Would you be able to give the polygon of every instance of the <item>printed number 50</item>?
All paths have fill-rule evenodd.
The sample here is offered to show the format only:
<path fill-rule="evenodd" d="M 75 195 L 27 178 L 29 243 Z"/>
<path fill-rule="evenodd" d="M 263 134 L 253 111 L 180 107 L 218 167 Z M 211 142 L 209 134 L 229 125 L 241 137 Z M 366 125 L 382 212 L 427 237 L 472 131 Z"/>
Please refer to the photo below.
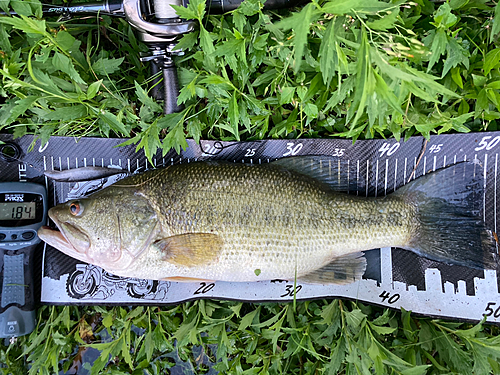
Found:
<path fill-rule="evenodd" d="M 500 306 L 495 310 L 494 311 L 492 307 L 493 307 L 497 304 L 494 302 L 489 302 L 486 307 L 485 310 L 485 315 L 488 316 L 492 316 L 492 314 L 495 318 L 499 318 L 500 316 Z"/>
<path fill-rule="evenodd" d="M 497 146 L 500 141 L 500 136 L 498 136 L 494 137 L 490 142 L 489 139 L 493 137 L 489 136 L 484 136 L 481 140 L 479 144 L 475 149 L 475 151 L 479 151 L 485 149 L 489 151 L 490 150 L 496 146 Z"/>

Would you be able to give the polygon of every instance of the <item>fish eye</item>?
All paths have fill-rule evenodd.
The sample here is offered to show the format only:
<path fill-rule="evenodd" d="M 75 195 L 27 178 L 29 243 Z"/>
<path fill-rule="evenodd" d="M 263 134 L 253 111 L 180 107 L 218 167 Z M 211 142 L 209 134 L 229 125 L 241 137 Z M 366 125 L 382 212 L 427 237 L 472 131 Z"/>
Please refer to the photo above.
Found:
<path fill-rule="evenodd" d="M 72 202 L 69 207 L 70 213 L 75 216 L 79 216 L 83 213 L 84 209 L 83 205 L 81 202 L 77 201 L 73 202 Z"/>

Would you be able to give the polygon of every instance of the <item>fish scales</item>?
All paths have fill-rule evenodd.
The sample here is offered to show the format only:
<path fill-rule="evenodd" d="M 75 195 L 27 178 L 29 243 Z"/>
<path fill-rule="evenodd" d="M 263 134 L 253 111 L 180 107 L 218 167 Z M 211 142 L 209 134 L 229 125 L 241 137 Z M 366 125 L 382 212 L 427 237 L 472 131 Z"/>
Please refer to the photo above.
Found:
<path fill-rule="evenodd" d="M 152 205 L 157 213 L 165 236 L 171 236 L 188 232 L 217 234 L 222 237 L 224 245 L 214 265 L 204 265 L 198 269 L 190 267 L 176 270 L 179 275 L 188 277 L 229 278 L 233 281 L 253 279 L 288 278 L 296 273 L 300 276 L 328 263 L 332 258 L 356 250 L 364 250 L 392 244 L 403 244 L 409 237 L 411 207 L 396 199 L 362 199 L 329 191 L 315 181 L 279 168 L 258 168 L 244 164 L 232 165 L 224 164 L 214 165 L 207 169 L 203 163 L 169 167 L 168 173 L 162 173 L 144 183 L 141 187 L 141 193 Z M 158 259 L 158 263 L 145 266 L 149 269 L 157 269 L 160 277 L 162 260 Z M 241 270 L 240 264 L 248 265 L 247 270 Z M 257 277 L 255 270 L 261 271 Z"/>

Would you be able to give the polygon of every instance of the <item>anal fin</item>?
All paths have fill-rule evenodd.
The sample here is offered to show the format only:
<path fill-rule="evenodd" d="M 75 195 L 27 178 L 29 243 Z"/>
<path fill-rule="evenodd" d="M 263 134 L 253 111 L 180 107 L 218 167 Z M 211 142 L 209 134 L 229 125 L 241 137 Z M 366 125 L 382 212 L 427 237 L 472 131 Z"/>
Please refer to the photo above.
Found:
<path fill-rule="evenodd" d="M 366 260 L 362 252 L 358 252 L 338 257 L 334 259 L 326 265 L 318 269 L 298 278 L 299 281 L 314 284 L 335 284 L 342 285 L 349 284 L 361 279 L 366 269 Z"/>

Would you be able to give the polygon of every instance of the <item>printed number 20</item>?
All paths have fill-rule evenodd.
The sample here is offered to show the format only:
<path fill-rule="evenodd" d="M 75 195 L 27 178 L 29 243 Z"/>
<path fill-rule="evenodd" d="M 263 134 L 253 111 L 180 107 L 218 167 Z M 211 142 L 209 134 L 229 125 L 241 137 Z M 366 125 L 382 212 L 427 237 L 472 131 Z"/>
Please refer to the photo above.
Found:
<path fill-rule="evenodd" d="M 215 283 L 210 283 L 208 284 L 204 282 L 202 282 L 201 281 L 200 286 L 193 294 L 195 295 L 200 294 L 204 294 L 208 292 L 214 288 L 215 287 Z"/>

